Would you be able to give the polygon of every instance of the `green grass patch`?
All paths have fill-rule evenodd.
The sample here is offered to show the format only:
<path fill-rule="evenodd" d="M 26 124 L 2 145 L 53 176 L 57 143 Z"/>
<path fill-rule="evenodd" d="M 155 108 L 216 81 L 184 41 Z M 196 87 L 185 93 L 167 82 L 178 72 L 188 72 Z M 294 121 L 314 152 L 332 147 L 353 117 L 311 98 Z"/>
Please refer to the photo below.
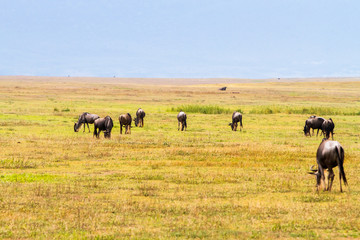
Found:
<path fill-rule="evenodd" d="M 59 182 L 61 178 L 61 177 L 56 175 L 42 174 L 28 174 L 24 173 L 22 174 L 8 174 L 0 175 L 0 182 L 18 182 L 22 183 L 31 182 Z"/>
<path fill-rule="evenodd" d="M 329 115 L 346 115 L 353 116 L 360 115 L 360 111 L 356 109 L 352 108 L 343 108 L 321 107 L 301 107 L 303 106 L 295 107 L 283 106 L 275 105 L 271 105 L 269 106 L 257 106 L 253 108 L 248 112 L 251 114 L 276 114 L 280 113 L 289 114 L 299 114 L 314 115 L 318 116 Z"/>
<path fill-rule="evenodd" d="M 192 113 L 211 114 L 226 114 L 233 113 L 233 111 L 231 109 L 222 107 L 215 105 L 180 105 L 182 106 L 174 107 L 167 111 L 172 112 L 178 112 L 183 111 L 186 113 Z"/>

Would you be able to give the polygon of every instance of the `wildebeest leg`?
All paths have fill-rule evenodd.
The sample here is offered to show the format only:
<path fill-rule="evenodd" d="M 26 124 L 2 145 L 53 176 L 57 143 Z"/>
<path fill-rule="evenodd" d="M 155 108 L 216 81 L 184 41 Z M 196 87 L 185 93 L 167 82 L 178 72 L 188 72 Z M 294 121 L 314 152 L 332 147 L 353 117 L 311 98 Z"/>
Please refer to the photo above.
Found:
<path fill-rule="evenodd" d="M 180 128 L 180 121 L 178 121 L 178 132 Z"/>
<path fill-rule="evenodd" d="M 320 129 L 317 130 L 317 135 L 316 135 L 317 137 Z"/>
<path fill-rule="evenodd" d="M 334 134 L 332 130 L 331 132 L 332 138 L 332 140 L 334 140 L 333 135 Z"/>
<path fill-rule="evenodd" d="M 122 126 L 124 125 L 120 124 L 120 134 L 122 134 Z"/>
<path fill-rule="evenodd" d="M 93 137 L 96 136 L 97 136 L 97 127 L 95 125 L 94 128 Z"/>
<path fill-rule="evenodd" d="M 329 168 L 328 183 L 328 189 L 326 190 L 331 191 L 331 189 L 334 178 L 335 175 L 332 169 L 330 168 Z"/>
<path fill-rule="evenodd" d="M 90 132 L 90 130 L 89 125 L 90 124 L 86 123 L 88 128 L 89 134 Z M 85 129 L 85 124 L 84 126 L 84 131 Z"/>
<path fill-rule="evenodd" d="M 185 130 L 184 129 L 184 122 L 181 122 L 181 131 Z"/>

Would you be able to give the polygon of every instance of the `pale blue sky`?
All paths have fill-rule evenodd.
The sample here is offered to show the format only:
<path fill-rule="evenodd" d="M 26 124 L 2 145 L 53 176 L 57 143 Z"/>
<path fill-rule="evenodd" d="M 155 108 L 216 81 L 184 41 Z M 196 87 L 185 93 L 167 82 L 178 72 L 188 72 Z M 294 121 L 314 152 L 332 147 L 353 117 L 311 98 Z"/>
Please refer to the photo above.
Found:
<path fill-rule="evenodd" d="M 268 78 L 283 77 L 329 77 L 360 76 L 360 0 L 251 0 L 247 1 L 223 0 L 162 0 L 132 1 L 67 0 L 52 1 L 46 0 L 0 0 L 0 75 L 80 76 L 123 77 L 196 77 Z"/>

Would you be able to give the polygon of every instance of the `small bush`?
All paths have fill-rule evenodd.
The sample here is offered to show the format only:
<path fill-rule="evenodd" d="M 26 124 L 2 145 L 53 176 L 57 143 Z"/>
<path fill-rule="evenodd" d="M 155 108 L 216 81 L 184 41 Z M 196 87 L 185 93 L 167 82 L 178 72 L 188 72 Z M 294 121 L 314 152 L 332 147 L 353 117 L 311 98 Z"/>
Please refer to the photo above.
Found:
<path fill-rule="evenodd" d="M 70 112 L 70 109 L 68 108 L 61 110 L 63 112 Z"/>
<path fill-rule="evenodd" d="M 55 107 L 54 110 L 54 112 L 59 112 L 59 109 Z"/>

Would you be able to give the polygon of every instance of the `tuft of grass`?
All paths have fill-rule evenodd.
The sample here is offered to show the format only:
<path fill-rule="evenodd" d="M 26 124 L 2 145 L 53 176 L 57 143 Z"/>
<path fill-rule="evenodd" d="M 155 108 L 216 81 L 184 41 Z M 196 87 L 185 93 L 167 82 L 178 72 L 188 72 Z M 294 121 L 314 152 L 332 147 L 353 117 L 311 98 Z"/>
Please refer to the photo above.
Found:
<path fill-rule="evenodd" d="M 169 110 L 172 112 L 176 112 L 183 111 L 187 113 L 192 113 L 211 114 L 228 114 L 233 112 L 232 110 L 228 108 L 224 108 L 216 105 L 182 105 L 177 107 L 173 107 Z"/>
<path fill-rule="evenodd" d="M 21 159 L 11 158 L 9 159 L 4 159 L 0 160 L 0 168 L 9 169 L 22 169 L 31 168 L 35 168 L 39 165 L 36 162 L 30 161 L 26 159 Z"/>

